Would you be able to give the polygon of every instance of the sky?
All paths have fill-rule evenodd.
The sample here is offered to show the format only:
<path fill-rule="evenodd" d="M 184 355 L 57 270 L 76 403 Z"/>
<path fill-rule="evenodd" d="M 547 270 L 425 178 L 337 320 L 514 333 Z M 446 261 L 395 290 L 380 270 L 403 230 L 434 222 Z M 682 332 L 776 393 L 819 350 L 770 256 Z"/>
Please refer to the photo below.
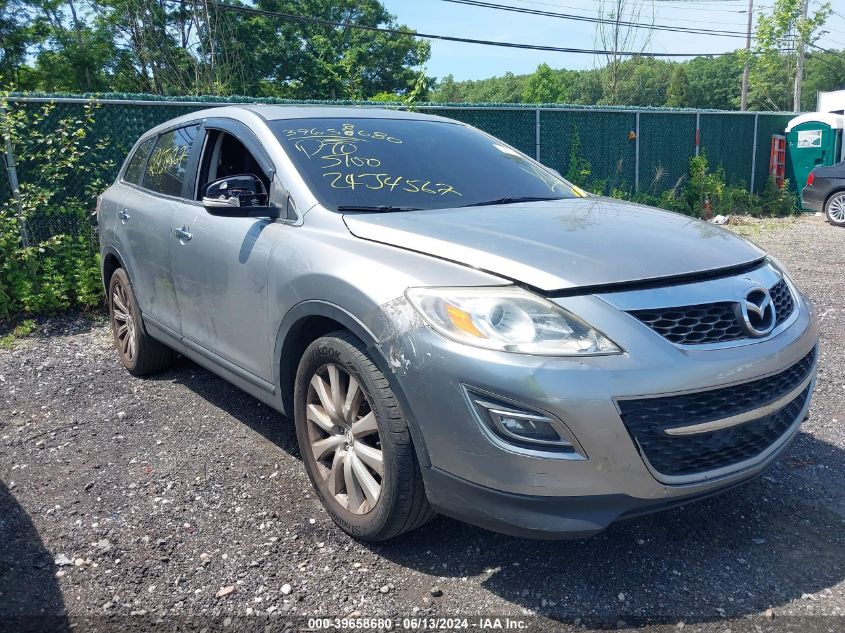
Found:
<path fill-rule="evenodd" d="M 403 24 L 423 33 L 574 48 L 599 49 L 595 24 L 458 4 L 442 0 L 381 0 L 387 8 Z M 518 74 L 531 73 L 543 61 L 554 68 L 587 69 L 604 65 L 605 59 L 593 55 L 523 50 L 430 40 L 432 52 L 426 71 L 431 76 L 441 78 L 450 73 L 458 80 L 477 79 L 503 74 L 508 71 Z M 642 15 L 657 24 L 746 32 L 748 0 L 624 0 L 630 5 L 644 4 Z M 658 31 L 653 31 L 646 51 L 667 53 L 717 54 L 745 46 L 745 38 Z M 501 4 L 537 10 L 597 17 L 602 0 L 485 0 L 490 3 Z M 832 8 L 837 14 L 831 16 L 826 27 L 831 33 L 820 40 L 819 45 L 839 49 L 845 48 L 845 0 L 831 0 Z M 755 11 L 771 9 L 772 0 L 754 0 Z M 820 0 L 810 0 L 811 10 Z"/>

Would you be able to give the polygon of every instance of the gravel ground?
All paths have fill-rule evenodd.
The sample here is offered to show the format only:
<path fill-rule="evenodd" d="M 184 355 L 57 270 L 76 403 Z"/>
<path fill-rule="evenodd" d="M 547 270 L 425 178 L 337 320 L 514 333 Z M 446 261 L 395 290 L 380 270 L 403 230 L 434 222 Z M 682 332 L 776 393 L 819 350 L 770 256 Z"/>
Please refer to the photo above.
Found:
<path fill-rule="evenodd" d="M 790 616 L 845 616 L 845 342 L 841 336 L 845 320 L 845 233 L 813 217 L 796 220 L 752 222 L 737 228 L 778 255 L 818 307 L 822 331 L 819 381 L 810 418 L 789 451 L 763 478 L 719 497 L 645 518 L 621 522 L 588 541 L 536 542 L 501 536 L 443 518 L 389 544 L 363 545 L 335 529 L 313 494 L 299 458 L 293 426 L 275 412 L 189 361 L 153 379 L 134 379 L 119 365 L 105 320 L 72 315 L 40 321 L 37 333 L 0 353 L 0 630 L 32 621 L 3 618 L 50 614 L 56 619 L 39 621 L 60 629 L 83 620 L 88 628 L 157 629 L 192 621 L 207 627 L 282 627 L 295 616 L 421 616 L 490 615 L 536 616 L 531 626 L 641 623 L 650 619 L 708 631 L 790 621 L 797 631 L 815 622 L 825 630 L 843 630 L 845 617 L 790 620 Z"/>

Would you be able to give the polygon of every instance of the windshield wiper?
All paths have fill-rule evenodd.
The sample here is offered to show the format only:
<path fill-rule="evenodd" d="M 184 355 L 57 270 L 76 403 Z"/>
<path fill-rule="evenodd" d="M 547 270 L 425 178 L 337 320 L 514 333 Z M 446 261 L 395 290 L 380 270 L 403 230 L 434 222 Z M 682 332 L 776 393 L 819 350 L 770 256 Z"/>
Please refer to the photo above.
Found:
<path fill-rule="evenodd" d="M 541 197 L 523 196 L 521 197 L 505 197 L 493 200 L 474 203 L 466 205 L 462 205 L 463 207 L 484 206 L 500 205 L 507 204 L 525 202 L 546 201 L 567 199 L 563 197 Z"/>
<path fill-rule="evenodd" d="M 381 212 L 385 213 L 394 212 L 403 212 L 420 210 L 419 208 L 387 205 L 370 206 L 362 205 L 341 205 L 337 207 L 337 211 L 342 212 Z"/>

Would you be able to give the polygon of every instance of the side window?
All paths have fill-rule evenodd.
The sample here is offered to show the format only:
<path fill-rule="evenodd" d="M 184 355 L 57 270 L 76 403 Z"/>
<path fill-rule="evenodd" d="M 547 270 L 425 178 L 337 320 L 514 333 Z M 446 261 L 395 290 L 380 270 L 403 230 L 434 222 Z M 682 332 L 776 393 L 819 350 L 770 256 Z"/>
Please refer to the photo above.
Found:
<path fill-rule="evenodd" d="M 181 196 L 189 154 L 198 129 L 197 125 L 179 128 L 160 135 L 148 163 L 143 182 L 144 187 L 153 191 L 173 196 Z"/>
<path fill-rule="evenodd" d="M 139 145 L 130 160 L 123 176 L 123 180 L 130 183 L 140 185 L 146 164 L 154 143 L 156 139 L 149 139 Z"/>
<path fill-rule="evenodd" d="M 225 177 L 241 175 L 252 175 L 261 180 L 268 192 L 270 188 L 270 183 L 264 171 L 254 157 L 238 139 L 230 134 L 219 130 L 209 129 L 200 166 L 196 199 L 201 201 L 206 184 Z"/>

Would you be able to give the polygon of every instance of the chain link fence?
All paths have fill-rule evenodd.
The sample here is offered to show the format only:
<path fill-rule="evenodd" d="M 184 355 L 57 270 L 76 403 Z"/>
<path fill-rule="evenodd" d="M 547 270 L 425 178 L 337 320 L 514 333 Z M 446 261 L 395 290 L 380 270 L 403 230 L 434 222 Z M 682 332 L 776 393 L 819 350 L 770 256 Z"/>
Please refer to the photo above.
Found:
<path fill-rule="evenodd" d="M 657 196 L 664 190 L 676 188 L 680 189 L 682 181 L 688 173 L 689 157 L 696 155 L 696 134 L 698 115 L 691 113 L 656 113 L 647 112 L 639 114 L 639 189 Z"/>
<path fill-rule="evenodd" d="M 680 185 L 687 172 L 690 157 L 704 151 L 712 168 L 722 167 L 728 184 L 745 186 L 752 192 L 761 192 L 767 179 L 771 134 L 782 133 L 792 114 L 624 108 L 619 107 L 515 106 L 511 104 L 415 104 L 413 109 L 454 119 L 479 127 L 565 175 L 569 171 L 574 136 L 580 140 L 579 158 L 589 163 L 589 182 L 602 193 L 642 191 L 656 195 Z M 85 196 L 99 165 L 112 163 L 105 178 L 112 179 L 135 140 L 145 131 L 172 118 L 204 108 L 239 103 L 260 103 L 334 105 L 369 105 L 405 109 L 403 104 L 279 100 L 230 97 L 165 97 L 146 95 L 106 95 L 12 94 L 8 106 L 36 111 L 46 103 L 56 104 L 50 116 L 39 124 L 48 129 L 62 118 L 81 115 L 85 105 L 93 99 L 98 103 L 90 144 L 105 140 L 108 146 L 96 156 L 96 164 L 84 165 L 65 195 L 79 197 Z M 70 225 L 77 220 L 64 219 L 60 213 L 48 212 L 29 221 L 34 240 L 45 239 L 56 233 L 77 233 L 81 228 Z M 8 178 L 0 178 L 0 200 L 11 196 Z M 20 165 L 19 181 L 27 180 L 26 169 L 37 169 L 38 165 Z"/>

